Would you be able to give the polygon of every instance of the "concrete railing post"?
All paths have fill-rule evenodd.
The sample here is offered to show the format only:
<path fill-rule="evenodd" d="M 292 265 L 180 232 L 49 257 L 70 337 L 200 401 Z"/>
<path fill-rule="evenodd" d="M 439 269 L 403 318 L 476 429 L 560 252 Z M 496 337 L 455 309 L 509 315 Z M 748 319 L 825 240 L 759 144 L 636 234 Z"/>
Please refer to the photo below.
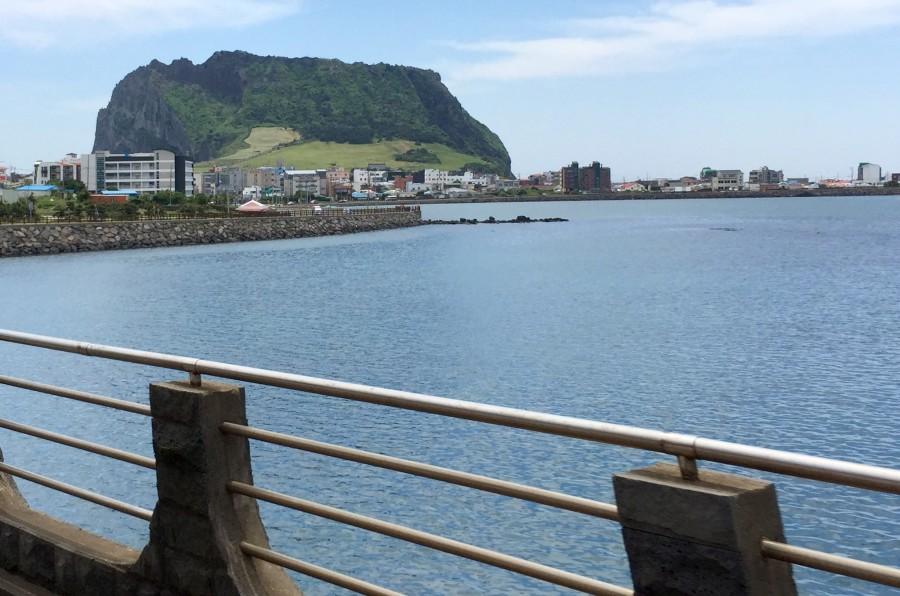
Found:
<path fill-rule="evenodd" d="M 296 595 L 300 592 L 282 569 L 245 556 L 238 546 L 242 539 L 268 549 L 268 540 L 254 500 L 227 492 L 226 483 L 231 480 L 252 484 L 249 446 L 247 439 L 223 434 L 218 427 L 225 421 L 246 425 L 244 390 L 240 387 L 204 381 L 201 387 L 184 382 L 153 383 L 150 387 L 150 400 L 153 419 L 153 445 L 156 458 L 158 499 L 150 526 L 150 540 L 136 566 L 145 577 L 152 577 L 162 586 L 176 593 L 199 595 Z"/>
<path fill-rule="evenodd" d="M 774 485 L 765 481 L 701 469 L 697 480 L 682 479 L 677 465 L 657 464 L 649 467 L 614 475 L 614 488 L 636 596 L 795 596 L 796 591 L 790 564 L 763 558 L 761 554 L 761 538 L 785 541 Z"/>

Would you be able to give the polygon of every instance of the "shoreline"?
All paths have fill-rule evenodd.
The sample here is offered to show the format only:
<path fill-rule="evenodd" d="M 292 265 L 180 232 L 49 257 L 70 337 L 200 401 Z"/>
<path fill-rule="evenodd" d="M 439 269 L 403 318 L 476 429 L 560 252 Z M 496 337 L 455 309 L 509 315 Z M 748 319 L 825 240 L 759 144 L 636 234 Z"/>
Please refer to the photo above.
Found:
<path fill-rule="evenodd" d="M 838 189 L 815 189 L 768 191 L 744 191 L 660 192 L 614 192 L 590 194 L 550 194 L 539 196 L 495 196 L 485 195 L 444 199 L 430 199 L 422 198 L 381 201 L 372 200 L 338 203 L 343 206 L 372 205 L 427 205 L 489 203 L 550 202 L 587 201 L 637 201 L 660 200 L 709 199 L 799 198 L 893 196 L 900 196 L 900 187 L 896 188 L 874 187 L 876 188 Z"/>

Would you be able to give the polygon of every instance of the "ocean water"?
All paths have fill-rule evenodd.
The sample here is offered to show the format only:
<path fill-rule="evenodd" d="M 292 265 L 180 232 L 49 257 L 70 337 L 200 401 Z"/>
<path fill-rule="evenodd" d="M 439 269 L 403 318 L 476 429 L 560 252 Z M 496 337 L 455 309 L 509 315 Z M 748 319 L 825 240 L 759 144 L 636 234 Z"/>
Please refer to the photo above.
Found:
<path fill-rule="evenodd" d="M 680 432 L 887 466 L 900 467 L 900 197 L 441 205 L 422 207 L 425 218 L 565 216 L 569 223 L 424 227 L 337 237 L 0 260 L 0 327 L 108 344 L 187 355 L 464 399 Z M 255 481 L 258 485 L 440 534 L 625 586 L 629 580 L 619 529 L 611 522 L 265 444 L 253 444 Z M 255 426 L 611 501 L 611 474 L 668 458 L 638 451 L 249 385 L 247 414 Z M 277 550 L 398 590 L 416 594 L 567 593 L 538 581 L 288 510 L 262 505 L 263 516 Z M 776 482 L 788 538 L 794 544 L 900 566 L 900 497 L 745 471 Z M 0 444 L 7 462 L 150 508 L 155 503 L 153 472 L 1 430 Z M 147 418 L 0 386 L 0 416 L 152 456 Z M 181 377 L 175 372 L 0 344 L 0 372 L 146 403 L 148 382 Z M 147 539 L 145 523 L 24 482 L 18 483 L 33 506 L 137 548 Z M 889 589 L 798 567 L 794 574 L 803 594 L 889 594 Z M 297 576 L 307 594 L 340 594 L 334 587 Z"/>

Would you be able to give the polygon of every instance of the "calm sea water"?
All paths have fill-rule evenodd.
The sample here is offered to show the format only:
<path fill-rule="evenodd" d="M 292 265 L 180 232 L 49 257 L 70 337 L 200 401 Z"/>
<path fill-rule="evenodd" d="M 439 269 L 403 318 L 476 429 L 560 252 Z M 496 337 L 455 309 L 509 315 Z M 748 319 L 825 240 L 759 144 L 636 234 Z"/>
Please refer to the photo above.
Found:
<path fill-rule="evenodd" d="M 0 260 L 0 327 L 285 370 L 453 397 L 682 432 L 897 467 L 900 454 L 900 199 L 896 198 L 804 199 L 551 203 L 426 206 L 426 218 L 567 216 L 569 223 L 489 226 L 437 226 L 327 238 Z M 433 532 L 616 583 L 629 583 L 618 527 L 609 522 L 267 445 L 254 445 L 255 482 L 266 487 Z M 610 474 L 664 458 L 640 452 L 249 385 L 249 419 L 261 427 L 532 484 L 600 500 L 612 500 Z M 286 553 L 409 593 L 556 593 L 543 583 L 287 510 L 262 506 L 273 544 Z M 893 565 L 900 565 L 900 498 L 766 475 L 777 482 L 788 538 L 796 544 Z M 152 472 L 3 431 L 0 442 L 8 462 L 150 508 L 155 501 Z M 1 416 L 150 455 L 150 426 L 145 418 L 0 386 Z M 146 383 L 179 376 L 171 372 L 0 344 L 0 372 L 146 402 Z M 23 482 L 19 484 L 36 507 L 138 548 L 146 539 L 146 524 Z M 795 573 L 804 594 L 888 594 L 888 589 L 799 568 Z M 302 579 L 308 594 L 339 593 L 330 586 Z"/>

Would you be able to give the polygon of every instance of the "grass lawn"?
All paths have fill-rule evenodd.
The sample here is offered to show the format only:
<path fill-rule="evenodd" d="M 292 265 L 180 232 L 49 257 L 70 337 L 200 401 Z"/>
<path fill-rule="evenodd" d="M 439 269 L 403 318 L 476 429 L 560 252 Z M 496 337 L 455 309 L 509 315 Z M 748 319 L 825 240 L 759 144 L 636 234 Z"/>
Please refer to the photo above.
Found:
<path fill-rule="evenodd" d="M 295 142 L 300 139 L 300 135 L 292 129 L 280 127 L 254 127 L 244 142 L 246 146 L 223 158 L 222 162 L 241 162 L 273 150 L 277 147 Z"/>
<path fill-rule="evenodd" d="M 438 168 L 446 170 L 458 169 L 466 163 L 483 161 L 478 157 L 458 152 L 442 144 L 422 144 L 421 146 L 438 156 L 439 163 L 406 162 L 394 159 L 394 155 L 402 153 L 416 146 L 414 142 L 405 140 L 390 140 L 366 144 L 354 144 L 314 141 L 297 143 L 255 155 L 245 154 L 243 149 L 232 155 L 196 165 L 196 169 L 205 169 L 211 165 L 238 165 L 248 168 L 266 166 L 275 166 L 280 160 L 287 167 L 302 169 L 326 168 L 333 164 L 347 168 L 364 167 L 369 163 L 382 162 L 389 166 L 412 170 L 427 168 Z"/>

